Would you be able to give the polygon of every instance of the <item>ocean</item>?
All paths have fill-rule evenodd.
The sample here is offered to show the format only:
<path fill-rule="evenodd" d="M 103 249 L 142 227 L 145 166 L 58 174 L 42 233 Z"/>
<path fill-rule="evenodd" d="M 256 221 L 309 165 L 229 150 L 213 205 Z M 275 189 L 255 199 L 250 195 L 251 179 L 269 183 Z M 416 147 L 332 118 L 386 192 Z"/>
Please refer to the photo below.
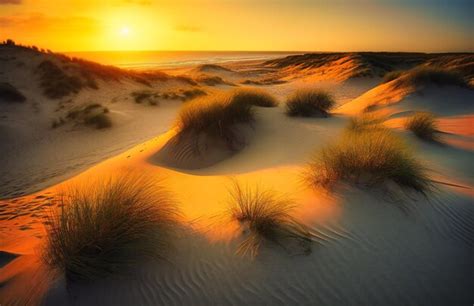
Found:
<path fill-rule="evenodd" d="M 103 64 L 116 66 L 129 69 L 173 68 L 199 65 L 206 64 L 215 64 L 246 60 L 253 60 L 268 59 L 282 57 L 293 54 L 300 54 L 303 52 L 286 52 L 282 51 L 277 52 L 265 51 L 232 51 L 103 51 L 95 52 L 66 52 L 65 54 L 69 56 L 82 58 Z"/>

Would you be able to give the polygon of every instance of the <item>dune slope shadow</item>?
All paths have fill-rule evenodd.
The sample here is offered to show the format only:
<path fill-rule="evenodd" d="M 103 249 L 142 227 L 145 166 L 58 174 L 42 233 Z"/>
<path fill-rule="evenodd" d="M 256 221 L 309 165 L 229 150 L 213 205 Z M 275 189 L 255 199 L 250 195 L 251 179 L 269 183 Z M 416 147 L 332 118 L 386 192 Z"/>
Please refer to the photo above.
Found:
<path fill-rule="evenodd" d="M 214 165 L 229 158 L 243 149 L 246 145 L 248 137 L 252 132 L 251 127 L 239 126 L 236 130 L 236 135 L 239 135 L 239 140 L 233 147 L 229 147 L 225 140 L 219 137 L 202 133 L 197 134 L 191 133 L 186 133 L 182 135 L 176 135 L 170 138 L 159 151 L 149 158 L 149 162 L 153 164 L 169 168 L 173 168 L 185 170 L 192 170 L 206 168 Z"/>

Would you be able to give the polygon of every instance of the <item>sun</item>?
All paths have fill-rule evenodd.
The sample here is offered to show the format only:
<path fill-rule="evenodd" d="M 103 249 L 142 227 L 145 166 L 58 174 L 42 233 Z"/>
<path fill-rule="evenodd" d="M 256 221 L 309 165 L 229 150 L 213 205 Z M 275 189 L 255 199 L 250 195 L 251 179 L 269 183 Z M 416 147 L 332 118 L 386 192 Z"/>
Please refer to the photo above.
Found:
<path fill-rule="evenodd" d="M 119 32 L 121 36 L 126 37 L 130 35 L 131 31 L 129 27 L 128 26 L 124 26 L 120 28 Z"/>

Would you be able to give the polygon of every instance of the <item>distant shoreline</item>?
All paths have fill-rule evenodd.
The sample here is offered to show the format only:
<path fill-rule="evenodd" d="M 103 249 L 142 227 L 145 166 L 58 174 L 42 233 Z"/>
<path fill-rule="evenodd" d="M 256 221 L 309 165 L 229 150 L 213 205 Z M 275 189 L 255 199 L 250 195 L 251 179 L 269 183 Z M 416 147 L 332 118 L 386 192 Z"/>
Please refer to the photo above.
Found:
<path fill-rule="evenodd" d="M 306 53 L 304 52 L 266 51 L 84 51 L 80 52 L 64 52 L 64 54 L 73 57 L 77 57 L 107 65 L 111 65 L 123 68 L 134 69 L 167 68 L 178 68 L 208 64 L 226 63 L 240 61 L 261 60 L 265 60 L 292 55 Z"/>

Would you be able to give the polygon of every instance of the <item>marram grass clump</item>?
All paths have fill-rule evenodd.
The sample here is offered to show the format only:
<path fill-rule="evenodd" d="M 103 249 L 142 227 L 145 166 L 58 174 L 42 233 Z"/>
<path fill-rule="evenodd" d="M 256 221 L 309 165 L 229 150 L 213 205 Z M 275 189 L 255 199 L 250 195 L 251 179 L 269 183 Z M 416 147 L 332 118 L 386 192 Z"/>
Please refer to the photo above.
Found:
<path fill-rule="evenodd" d="M 367 186 L 379 185 L 389 181 L 393 182 L 404 189 L 411 190 L 425 194 L 431 189 L 431 182 L 427 174 L 427 170 L 413 154 L 405 143 L 396 135 L 388 129 L 382 128 L 373 128 L 375 129 L 350 130 L 343 134 L 340 139 L 328 145 L 315 154 L 307 169 L 306 178 L 310 185 L 331 188 L 339 181 L 348 181 L 354 183 L 363 183 Z"/>
<path fill-rule="evenodd" d="M 438 130 L 436 118 L 433 113 L 425 112 L 417 112 L 406 120 L 405 125 L 406 128 L 411 131 L 417 136 L 425 140 L 429 140 L 433 141 L 438 139 L 437 134 Z"/>
<path fill-rule="evenodd" d="M 176 205 L 167 192 L 150 178 L 129 174 L 122 176 L 108 179 L 84 186 L 72 188 L 59 198 L 58 209 L 50 214 L 47 227 L 47 239 L 43 255 L 43 259 L 50 267 L 63 273 L 68 282 L 87 281 L 92 281 L 112 274 L 125 272 L 133 266 L 146 260 L 165 259 L 172 245 L 174 234 L 179 218 L 179 213 Z"/>
<path fill-rule="evenodd" d="M 297 91 L 292 95 L 288 99 L 286 103 L 286 113 L 288 116 L 311 117 L 327 117 L 330 111 L 335 105 L 335 101 L 333 97 L 328 93 L 321 90 L 302 89 Z"/>
<path fill-rule="evenodd" d="M 428 85 L 445 86 L 450 86 L 469 87 L 469 85 L 462 75 L 454 71 L 438 67 L 420 66 L 406 72 L 397 78 L 395 82 L 395 86 L 410 86 L 418 88 Z"/>
<path fill-rule="evenodd" d="M 236 253 L 243 255 L 248 255 L 255 257 L 264 243 L 269 242 L 287 249 L 295 242 L 298 247 L 304 247 L 304 253 L 310 252 L 310 247 L 309 245 L 312 241 L 312 235 L 306 227 L 295 219 L 292 214 L 295 204 L 287 199 L 277 196 L 273 191 L 267 190 L 261 190 L 257 187 L 253 189 L 248 186 L 244 187 L 235 181 L 230 192 L 229 213 L 232 219 L 237 220 L 240 224 L 248 229 L 248 235 L 240 244 Z"/>
<path fill-rule="evenodd" d="M 220 94 L 222 95 L 208 96 L 204 97 L 183 105 L 182 109 L 180 110 L 176 124 L 178 131 L 177 138 L 178 142 L 184 137 L 190 136 L 196 140 L 202 135 L 209 136 L 223 141 L 229 149 L 234 150 L 238 149 L 244 141 L 239 133 L 237 129 L 239 124 L 252 124 L 254 121 L 254 111 L 251 103 L 244 103 L 239 99 L 234 99 L 232 94 Z"/>
<path fill-rule="evenodd" d="M 271 95 L 265 91 L 257 89 L 240 89 L 233 92 L 233 95 L 232 99 L 237 103 L 247 103 L 254 106 L 263 107 L 274 107 L 278 106 L 277 100 Z"/>

